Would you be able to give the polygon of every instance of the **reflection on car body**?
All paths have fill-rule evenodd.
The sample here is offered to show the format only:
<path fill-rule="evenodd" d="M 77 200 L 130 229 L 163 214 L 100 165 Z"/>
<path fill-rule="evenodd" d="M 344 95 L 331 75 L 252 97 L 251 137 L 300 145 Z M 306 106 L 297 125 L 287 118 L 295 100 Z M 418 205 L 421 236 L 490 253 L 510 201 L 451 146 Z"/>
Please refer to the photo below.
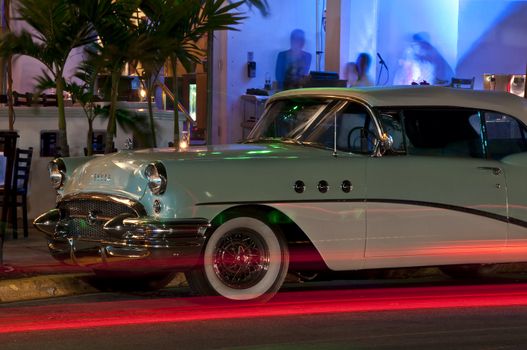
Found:
<path fill-rule="evenodd" d="M 127 151 L 102 157 L 59 159 L 50 166 L 50 173 L 59 195 L 57 208 L 41 216 L 34 223 L 48 236 L 51 255 L 62 261 L 89 265 L 97 271 L 119 270 L 164 273 L 184 271 L 191 287 L 201 294 L 218 294 L 233 300 L 268 299 L 280 288 L 288 271 L 304 276 L 318 270 L 342 271 L 415 266 L 438 266 L 451 273 L 470 266 L 475 273 L 482 266 L 526 260 L 527 252 L 527 109 L 525 100 L 507 93 L 456 90 L 447 88 L 414 86 L 408 87 L 350 89 L 308 89 L 288 91 L 272 96 L 262 117 L 244 144 L 195 147 L 181 153 L 166 149 L 158 150 Z M 103 172 L 107 181 L 96 181 Z"/>

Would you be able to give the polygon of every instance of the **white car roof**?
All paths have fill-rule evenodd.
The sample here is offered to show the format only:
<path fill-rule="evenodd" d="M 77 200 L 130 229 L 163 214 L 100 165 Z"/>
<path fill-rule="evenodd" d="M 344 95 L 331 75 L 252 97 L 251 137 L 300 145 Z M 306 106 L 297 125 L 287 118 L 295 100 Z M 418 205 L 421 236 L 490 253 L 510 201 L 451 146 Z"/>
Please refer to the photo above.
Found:
<path fill-rule="evenodd" d="M 505 92 L 485 91 L 432 86 L 394 86 L 388 87 L 348 88 L 313 88 L 290 90 L 281 92 L 272 96 L 270 101 L 283 98 L 306 96 L 323 96 L 339 98 L 353 98 L 364 102 L 372 107 L 432 106 L 439 107 L 454 107 L 473 108 L 499 112 L 520 118 L 523 122 L 527 124 L 527 99 Z"/>

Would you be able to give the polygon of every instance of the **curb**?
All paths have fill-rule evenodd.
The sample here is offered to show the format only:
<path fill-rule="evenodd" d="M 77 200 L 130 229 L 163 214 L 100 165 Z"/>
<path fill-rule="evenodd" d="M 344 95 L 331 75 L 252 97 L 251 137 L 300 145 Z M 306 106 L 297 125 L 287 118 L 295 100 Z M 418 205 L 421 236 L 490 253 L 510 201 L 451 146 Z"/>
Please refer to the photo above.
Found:
<path fill-rule="evenodd" d="M 84 281 L 82 277 L 90 276 L 90 274 L 69 274 L 67 275 L 48 275 L 14 279 L 0 281 L 0 303 L 8 302 L 25 301 L 30 300 L 90 293 L 96 292 L 97 290 Z"/>
<path fill-rule="evenodd" d="M 0 280 L 0 303 L 6 303 L 58 297 L 62 297 L 101 292 L 97 289 L 85 281 L 94 275 L 87 273 L 77 273 L 75 274 L 66 274 L 48 275 L 20 278 L 4 280 Z M 441 276 L 442 274 L 438 268 L 408 268 L 406 269 L 398 269 L 386 271 L 380 279 L 405 279 L 431 277 Z M 527 267 L 527 263 L 517 263 L 503 266 L 499 269 L 500 273 L 509 273 L 517 274 L 516 277 L 523 278 L 527 277 L 525 273 Z M 174 278 L 165 288 L 189 287 L 184 274 L 185 273 L 177 273 Z M 296 278 L 290 277 L 289 282 L 297 282 Z"/>
<path fill-rule="evenodd" d="M 60 297 L 101 292 L 86 281 L 86 277 L 90 277 L 94 275 L 88 273 L 78 274 L 48 275 L 6 280 L 0 280 L 0 303 L 15 302 L 49 298 Z M 177 273 L 174 278 L 166 287 L 171 288 L 184 287 L 188 286 L 184 273 Z"/>

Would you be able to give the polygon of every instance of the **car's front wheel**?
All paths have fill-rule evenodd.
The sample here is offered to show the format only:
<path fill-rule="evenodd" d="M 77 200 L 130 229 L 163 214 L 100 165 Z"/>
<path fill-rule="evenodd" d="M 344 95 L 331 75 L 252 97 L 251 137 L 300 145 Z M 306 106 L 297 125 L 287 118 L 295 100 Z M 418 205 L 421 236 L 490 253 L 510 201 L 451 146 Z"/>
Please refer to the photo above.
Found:
<path fill-rule="evenodd" d="M 255 300 L 264 301 L 270 299 L 279 289 L 282 285 L 288 270 L 289 262 L 288 247 L 281 233 L 277 227 L 271 227 L 260 219 L 252 217 L 237 217 L 227 221 L 215 229 L 207 241 L 202 258 L 202 266 L 186 274 L 188 282 L 192 290 L 202 295 L 219 295 L 232 300 Z"/>

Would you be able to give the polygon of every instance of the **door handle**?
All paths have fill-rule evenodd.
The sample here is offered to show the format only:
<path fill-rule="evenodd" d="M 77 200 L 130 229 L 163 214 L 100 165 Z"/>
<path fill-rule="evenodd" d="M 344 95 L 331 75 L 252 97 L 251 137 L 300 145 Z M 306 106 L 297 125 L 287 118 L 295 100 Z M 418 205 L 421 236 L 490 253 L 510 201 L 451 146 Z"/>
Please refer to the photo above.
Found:
<path fill-rule="evenodd" d="M 497 167 L 478 167 L 479 170 L 491 171 L 494 175 L 498 176 L 502 174 L 503 172 L 501 168 Z"/>

